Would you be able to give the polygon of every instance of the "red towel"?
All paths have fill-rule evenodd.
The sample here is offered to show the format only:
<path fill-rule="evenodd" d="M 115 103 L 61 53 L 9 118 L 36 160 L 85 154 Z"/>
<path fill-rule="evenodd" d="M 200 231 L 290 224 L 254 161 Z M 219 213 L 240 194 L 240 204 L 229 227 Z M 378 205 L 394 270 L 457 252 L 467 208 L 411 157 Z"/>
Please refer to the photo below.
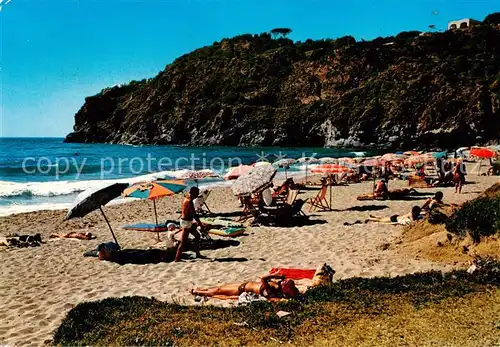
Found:
<path fill-rule="evenodd" d="M 296 280 L 305 279 L 313 279 L 316 270 L 312 269 L 300 269 L 278 268 L 273 268 L 268 272 L 271 274 L 278 275 L 282 275 L 286 277 L 288 279 Z"/>

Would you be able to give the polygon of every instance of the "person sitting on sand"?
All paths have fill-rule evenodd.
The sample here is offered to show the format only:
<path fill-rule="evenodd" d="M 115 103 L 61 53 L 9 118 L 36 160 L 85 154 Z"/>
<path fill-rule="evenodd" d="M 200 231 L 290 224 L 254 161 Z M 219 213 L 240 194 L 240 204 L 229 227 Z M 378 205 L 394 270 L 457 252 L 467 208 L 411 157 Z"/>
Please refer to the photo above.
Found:
<path fill-rule="evenodd" d="M 385 177 L 378 182 L 373 194 L 374 198 L 380 197 L 387 198 L 388 194 L 388 189 Z"/>
<path fill-rule="evenodd" d="M 443 201 L 442 201 L 444 194 L 440 191 L 439 191 L 435 193 L 435 195 L 431 198 L 427 199 L 425 203 L 422 205 L 421 210 L 427 212 L 431 211 L 434 207 L 442 206 L 443 205 Z"/>
<path fill-rule="evenodd" d="M 390 217 L 378 217 L 371 215 L 364 223 L 373 222 L 382 223 L 396 225 L 407 225 L 415 221 L 423 219 L 423 216 L 420 215 L 422 209 L 418 206 L 414 206 L 409 214 L 403 215 L 394 215 Z"/>
<path fill-rule="evenodd" d="M 59 234 L 55 233 L 50 235 L 49 238 L 61 238 L 59 239 L 66 238 L 70 238 L 84 240 L 90 240 L 96 238 L 96 237 L 92 235 L 93 234 L 89 232 L 85 233 L 73 232 L 68 232 L 70 233 L 63 234 Z"/>
<path fill-rule="evenodd" d="M 268 275 L 261 278 L 261 282 L 247 282 L 228 284 L 217 287 L 207 289 L 199 288 L 191 290 L 191 294 L 210 297 L 217 296 L 223 296 L 236 297 L 245 292 L 258 294 L 268 299 L 291 298 L 298 296 L 299 292 L 293 280 L 285 279 L 285 277 L 280 275 Z"/>
<path fill-rule="evenodd" d="M 199 218 L 194 207 L 193 200 L 197 198 L 199 194 L 199 189 L 196 187 L 192 187 L 189 192 L 189 193 L 182 202 L 181 209 L 181 213 L 180 226 L 182 230 L 181 242 L 178 247 L 176 256 L 175 261 L 177 262 L 181 260 L 182 252 L 188 242 L 189 234 L 192 234 L 195 238 L 195 249 L 196 257 L 199 258 L 201 257 L 200 250 L 200 241 L 201 237 L 197 229 L 199 225 L 202 229 L 206 228 Z M 194 219 L 196 223 L 193 222 Z"/>

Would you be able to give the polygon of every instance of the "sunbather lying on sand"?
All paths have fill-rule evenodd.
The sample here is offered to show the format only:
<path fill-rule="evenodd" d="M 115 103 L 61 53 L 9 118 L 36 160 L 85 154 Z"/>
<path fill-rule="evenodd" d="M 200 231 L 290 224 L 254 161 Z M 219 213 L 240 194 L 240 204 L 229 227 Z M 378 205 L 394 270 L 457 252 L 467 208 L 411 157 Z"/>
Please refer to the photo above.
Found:
<path fill-rule="evenodd" d="M 383 193 L 382 195 L 380 194 L 375 193 L 375 195 L 371 193 L 361 195 L 357 197 L 357 200 L 371 200 L 380 198 L 392 200 L 402 200 L 413 194 L 418 194 L 418 192 L 414 189 L 413 188 L 409 189 L 403 188 L 405 189 L 396 189 Z"/>
<path fill-rule="evenodd" d="M 68 232 L 70 233 L 63 234 L 59 234 L 55 233 L 50 235 L 49 238 L 70 238 L 84 240 L 90 240 L 95 238 L 97 238 L 90 233 L 91 232 L 84 233 L 72 232 Z"/>
<path fill-rule="evenodd" d="M 414 206 L 409 214 L 401 215 L 394 215 L 390 217 L 377 217 L 372 215 L 364 222 L 366 223 L 371 222 L 375 222 L 396 225 L 407 225 L 415 221 L 423 219 L 423 216 L 420 215 L 421 209 L 419 206 Z"/>
<path fill-rule="evenodd" d="M 258 294 L 268 299 L 289 298 L 295 297 L 299 295 L 299 291 L 295 285 L 294 281 L 292 280 L 285 279 L 285 277 L 280 275 L 269 275 L 262 278 L 260 282 L 248 282 L 228 284 L 221 286 L 207 289 L 199 288 L 191 290 L 191 294 L 196 295 L 212 297 L 216 296 L 227 297 L 236 297 L 245 292 Z"/>

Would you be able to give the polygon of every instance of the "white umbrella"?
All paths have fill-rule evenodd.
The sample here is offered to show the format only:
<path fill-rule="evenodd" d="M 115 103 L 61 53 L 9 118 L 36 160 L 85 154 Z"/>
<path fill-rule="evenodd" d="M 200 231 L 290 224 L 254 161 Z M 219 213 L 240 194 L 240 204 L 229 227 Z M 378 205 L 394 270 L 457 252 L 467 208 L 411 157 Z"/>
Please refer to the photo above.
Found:
<path fill-rule="evenodd" d="M 270 165 L 272 164 L 266 161 L 260 161 L 255 163 L 252 165 L 255 167 L 257 167 Z"/>
<path fill-rule="evenodd" d="M 296 162 L 301 163 L 307 163 L 305 164 L 314 163 L 319 163 L 320 161 L 320 160 L 314 157 L 303 157 L 296 160 L 298 161 Z"/>
<path fill-rule="evenodd" d="M 323 164 L 334 164 L 338 162 L 339 161 L 338 158 L 326 157 L 322 157 L 324 158 L 319 158 L 319 162 Z"/>
<path fill-rule="evenodd" d="M 278 167 L 286 167 L 291 165 L 295 163 L 297 161 L 294 159 L 289 158 L 286 158 L 278 160 L 273 163 L 273 166 Z"/>
<path fill-rule="evenodd" d="M 249 172 L 242 175 L 236 180 L 232 186 L 232 190 L 235 195 L 246 195 L 258 192 L 270 186 L 275 175 L 277 170 L 271 165 L 266 165 L 264 166 L 256 167 Z"/>
<path fill-rule="evenodd" d="M 275 161 L 273 164 L 274 167 L 284 168 L 285 170 L 285 180 L 287 177 L 287 169 L 289 169 L 290 165 L 291 165 L 297 162 L 295 161 L 297 160 L 289 158 L 286 158 Z"/>
<path fill-rule="evenodd" d="M 320 162 L 319 159 L 318 159 L 314 157 L 303 157 L 298 159 L 297 158 L 297 162 L 306 164 L 306 169 L 305 184 L 309 183 L 308 182 L 308 166 L 309 164 L 318 163 Z"/>

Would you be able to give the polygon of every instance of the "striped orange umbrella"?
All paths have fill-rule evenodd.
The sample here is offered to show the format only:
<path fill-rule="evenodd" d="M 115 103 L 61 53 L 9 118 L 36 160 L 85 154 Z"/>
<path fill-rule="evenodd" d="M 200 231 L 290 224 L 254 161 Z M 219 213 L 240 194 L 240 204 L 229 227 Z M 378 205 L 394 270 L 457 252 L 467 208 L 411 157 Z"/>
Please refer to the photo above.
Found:
<path fill-rule="evenodd" d="M 123 197 L 132 197 L 136 198 L 153 200 L 154 209 L 156 226 L 158 226 L 158 220 L 156 206 L 156 199 L 162 198 L 168 196 L 184 191 L 187 187 L 185 181 L 181 180 L 156 180 L 158 181 L 145 182 L 141 182 L 134 185 L 124 190 L 122 194 Z M 158 240 L 159 238 L 159 232 L 158 234 Z"/>

